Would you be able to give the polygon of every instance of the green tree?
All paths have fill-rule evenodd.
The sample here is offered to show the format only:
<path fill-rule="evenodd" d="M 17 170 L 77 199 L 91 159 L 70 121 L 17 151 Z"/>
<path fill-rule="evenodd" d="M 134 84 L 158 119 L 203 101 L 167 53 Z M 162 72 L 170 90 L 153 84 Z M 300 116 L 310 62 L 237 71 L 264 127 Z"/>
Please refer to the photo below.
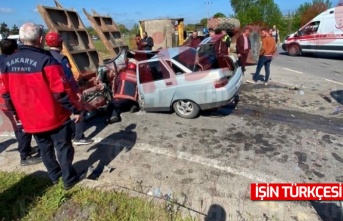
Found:
<path fill-rule="evenodd" d="M 187 31 L 193 31 L 195 29 L 196 25 L 194 24 L 187 24 L 186 26 L 185 24 L 184 30 Z"/>
<path fill-rule="evenodd" d="M 97 36 L 97 34 L 93 27 L 90 26 L 86 28 L 87 32 L 92 36 Z"/>
<path fill-rule="evenodd" d="M 238 14 L 239 12 L 243 12 L 247 9 L 254 5 L 254 1 L 248 0 L 230 0 L 231 6 L 235 14 Z"/>
<path fill-rule="evenodd" d="M 129 32 L 129 29 L 123 24 L 119 24 L 117 25 L 119 30 L 122 34 L 124 34 Z"/>
<path fill-rule="evenodd" d="M 332 7 L 332 2 L 328 0 L 312 0 L 312 2 L 307 2 L 303 4 L 300 5 L 292 17 L 291 23 L 292 22 L 291 28 L 292 26 L 292 31 L 296 31 L 311 20 L 316 16 L 327 9 Z"/>
<path fill-rule="evenodd" d="M 0 24 L 0 33 L 3 34 L 8 34 L 9 33 L 9 29 L 7 24 L 3 22 Z"/>
<path fill-rule="evenodd" d="M 12 27 L 11 31 L 9 32 L 12 34 L 19 34 L 19 28 L 14 24 Z"/>
<path fill-rule="evenodd" d="M 217 13 L 213 15 L 215 16 L 212 17 L 217 18 L 225 18 L 226 17 L 225 14 L 224 14 L 220 12 Z"/>
<path fill-rule="evenodd" d="M 281 11 L 276 3 L 272 0 L 230 0 L 231 5 L 235 13 L 235 17 L 240 20 L 241 27 L 248 25 L 257 25 L 261 27 L 270 27 L 276 25 L 280 32 L 280 35 L 284 35 L 286 31 L 285 22 L 282 15 Z"/>
<path fill-rule="evenodd" d="M 135 23 L 132 27 L 130 31 L 130 34 L 135 34 L 133 35 L 139 34 L 139 24 Z"/>
<path fill-rule="evenodd" d="M 200 24 L 204 26 L 204 27 L 208 27 L 207 26 L 208 19 L 206 18 L 204 18 L 200 20 Z"/>

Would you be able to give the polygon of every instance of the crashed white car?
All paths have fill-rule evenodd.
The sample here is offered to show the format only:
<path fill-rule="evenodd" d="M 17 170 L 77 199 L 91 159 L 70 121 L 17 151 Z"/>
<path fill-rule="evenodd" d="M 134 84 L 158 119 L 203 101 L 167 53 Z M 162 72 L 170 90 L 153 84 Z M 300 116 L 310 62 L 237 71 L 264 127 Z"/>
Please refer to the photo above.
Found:
<path fill-rule="evenodd" d="M 232 55 L 219 58 L 213 53 L 215 44 L 219 39 L 207 39 L 196 49 L 188 47 L 183 47 L 163 49 L 150 58 L 137 60 L 137 83 L 139 95 L 139 101 L 140 107 L 146 111 L 169 111 L 174 110 L 178 116 L 189 119 L 194 118 L 203 110 L 211 109 L 223 106 L 233 101 L 238 99 L 239 90 L 242 83 L 242 77 L 243 73 L 240 66 L 238 65 L 236 57 Z"/>

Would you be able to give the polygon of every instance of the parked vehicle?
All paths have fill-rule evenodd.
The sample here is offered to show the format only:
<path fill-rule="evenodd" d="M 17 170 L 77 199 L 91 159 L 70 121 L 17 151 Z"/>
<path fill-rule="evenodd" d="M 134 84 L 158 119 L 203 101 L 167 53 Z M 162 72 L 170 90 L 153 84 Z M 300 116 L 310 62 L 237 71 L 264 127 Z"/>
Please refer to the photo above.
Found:
<path fill-rule="evenodd" d="M 222 59 L 226 62 L 218 62 L 219 59 L 213 55 L 215 44 L 220 38 L 213 41 L 209 40 L 204 42 L 196 49 L 185 47 L 163 49 L 150 59 L 137 61 L 137 80 L 139 95 L 139 101 L 140 107 L 147 111 L 169 111 L 174 110 L 178 116 L 191 119 L 196 117 L 200 111 L 219 107 L 223 106 L 238 98 L 239 89 L 242 83 L 242 69 L 238 66 L 237 59 L 233 56 L 227 56 Z"/>
<path fill-rule="evenodd" d="M 19 35 L 10 35 L 6 38 L 11 39 L 15 39 L 19 45 L 21 43 L 19 39 Z"/>
<path fill-rule="evenodd" d="M 288 55 L 295 56 L 306 53 L 312 53 L 316 52 L 338 54 L 343 54 L 343 4 L 338 6 L 327 10 L 318 15 L 295 33 L 287 36 L 282 46 L 283 50 L 288 52 Z"/>

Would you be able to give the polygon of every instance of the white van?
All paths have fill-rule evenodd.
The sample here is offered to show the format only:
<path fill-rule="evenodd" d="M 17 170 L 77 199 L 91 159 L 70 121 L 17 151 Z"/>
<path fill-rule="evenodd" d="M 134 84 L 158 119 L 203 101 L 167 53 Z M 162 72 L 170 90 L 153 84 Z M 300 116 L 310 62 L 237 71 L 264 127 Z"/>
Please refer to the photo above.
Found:
<path fill-rule="evenodd" d="M 19 45 L 20 42 L 19 37 L 19 36 L 20 35 L 10 35 L 6 38 L 11 39 L 15 39 Z"/>
<path fill-rule="evenodd" d="M 294 56 L 306 53 L 313 53 L 317 52 L 324 53 L 328 53 L 343 54 L 343 4 L 338 6 L 327 10 L 321 13 L 300 29 L 297 32 L 287 36 L 282 46 L 283 50 L 288 52 L 289 55 Z"/>

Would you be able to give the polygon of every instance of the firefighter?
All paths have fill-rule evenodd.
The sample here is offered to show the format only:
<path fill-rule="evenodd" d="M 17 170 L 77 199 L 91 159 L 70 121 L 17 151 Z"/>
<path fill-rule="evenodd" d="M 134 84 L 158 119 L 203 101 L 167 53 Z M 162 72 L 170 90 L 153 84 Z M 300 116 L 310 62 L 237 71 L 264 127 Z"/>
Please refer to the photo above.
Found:
<path fill-rule="evenodd" d="M 25 133 L 23 129 L 22 124 L 16 115 L 14 115 L 12 111 L 7 110 L 5 105 L 5 101 L 0 98 L 2 100 L 0 109 L 1 109 L 11 122 L 14 132 L 16 138 L 18 143 L 18 150 L 20 154 L 20 159 L 21 157 L 20 164 L 23 166 L 31 165 L 41 163 L 42 161 L 40 157 L 39 150 L 38 148 L 32 148 L 31 146 L 32 134 Z M 16 52 L 18 48 L 17 40 L 13 39 L 2 39 L 0 43 L 0 47 L 2 54 L 0 54 L 0 66 L 3 65 L 4 60 L 10 55 Z M 38 153 L 36 156 L 32 154 Z"/>
<path fill-rule="evenodd" d="M 63 42 L 63 38 L 58 33 L 54 32 L 49 32 L 45 37 L 45 43 L 49 46 L 51 55 L 61 64 L 67 80 L 70 85 L 72 90 L 69 92 L 73 102 L 78 108 L 82 109 L 81 97 L 81 93 L 79 91 L 77 83 L 75 80 L 72 72 L 70 63 L 68 58 L 62 54 L 61 54 Z M 73 140 L 73 144 L 78 145 L 88 145 L 94 142 L 94 140 L 86 138 L 84 135 L 84 117 L 85 113 L 83 110 L 82 115 L 83 116 L 81 121 L 75 123 L 75 135 Z"/>
<path fill-rule="evenodd" d="M 123 69 L 114 80 L 112 85 L 113 91 L 113 101 L 110 106 L 112 113 L 109 119 L 108 118 L 108 123 L 115 123 L 121 121 L 121 117 L 120 115 L 123 109 L 130 108 L 132 113 L 139 110 L 137 102 L 138 94 L 137 86 L 136 69 L 136 64 L 131 62 L 127 64 L 127 68 Z"/>
<path fill-rule="evenodd" d="M 26 133 L 32 133 L 40 149 L 42 160 L 48 172 L 49 177 L 53 184 L 57 184 L 61 176 L 66 190 L 71 188 L 83 178 L 85 173 L 78 174 L 72 164 L 74 156 L 74 150 L 71 140 L 71 113 L 74 113 L 74 121 L 78 122 L 81 118 L 80 111 L 71 103 L 66 91 L 69 87 L 60 64 L 53 58 L 49 52 L 43 49 L 44 31 L 43 27 L 39 25 L 31 23 L 25 23 L 19 28 L 20 38 L 23 43 L 20 47 L 19 51 L 7 57 L 1 67 L 2 91 L 2 96 L 5 100 L 6 107 L 11 111 L 14 111 L 19 118 Z"/>

